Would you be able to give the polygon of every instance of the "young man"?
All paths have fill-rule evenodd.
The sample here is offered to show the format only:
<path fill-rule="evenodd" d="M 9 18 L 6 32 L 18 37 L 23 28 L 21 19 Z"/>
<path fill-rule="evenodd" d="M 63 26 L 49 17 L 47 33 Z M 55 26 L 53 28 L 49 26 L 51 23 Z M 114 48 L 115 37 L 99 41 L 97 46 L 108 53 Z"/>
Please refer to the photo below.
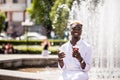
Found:
<path fill-rule="evenodd" d="M 87 71 L 90 69 L 91 59 L 92 52 L 90 46 L 85 42 L 81 39 L 82 29 L 82 24 L 80 22 L 74 21 L 76 22 L 72 22 L 70 25 L 71 37 L 70 41 L 67 42 L 60 47 L 58 54 L 58 66 L 61 70 L 62 68 L 62 73 L 59 80 L 88 80 L 88 76 Z"/>

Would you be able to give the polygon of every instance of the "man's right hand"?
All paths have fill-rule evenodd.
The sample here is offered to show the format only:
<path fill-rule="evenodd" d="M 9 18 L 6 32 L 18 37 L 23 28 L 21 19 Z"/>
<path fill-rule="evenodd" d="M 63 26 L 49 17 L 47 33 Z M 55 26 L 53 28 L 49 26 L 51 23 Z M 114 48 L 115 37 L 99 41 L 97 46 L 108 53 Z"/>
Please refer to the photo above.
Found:
<path fill-rule="evenodd" d="M 58 51 L 58 59 L 61 60 L 65 57 L 65 53 L 60 51 Z"/>

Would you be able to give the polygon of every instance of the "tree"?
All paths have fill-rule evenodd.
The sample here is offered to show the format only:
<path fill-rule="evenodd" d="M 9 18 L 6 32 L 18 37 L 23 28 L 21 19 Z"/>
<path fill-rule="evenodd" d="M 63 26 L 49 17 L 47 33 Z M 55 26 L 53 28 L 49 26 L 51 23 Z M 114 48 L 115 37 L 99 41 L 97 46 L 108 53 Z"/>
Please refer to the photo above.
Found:
<path fill-rule="evenodd" d="M 62 38 L 62 35 L 64 35 L 60 33 L 64 33 L 64 29 L 66 28 L 68 22 L 69 12 L 70 9 L 72 4 L 73 0 L 56 0 L 53 6 L 52 5 L 52 9 L 50 13 L 50 18 L 52 22 L 52 26 L 58 36 L 58 38 Z"/>
<path fill-rule="evenodd" d="M 50 21 L 49 13 L 51 10 L 52 5 L 53 5 L 55 0 L 33 0 L 32 5 L 31 3 L 32 7 L 28 9 L 27 9 L 30 14 L 32 20 L 33 19 L 37 25 L 41 25 L 47 29 L 48 31 L 48 33 L 49 35 L 52 28 L 51 24 L 52 25 L 51 19 Z"/>
<path fill-rule="evenodd" d="M 6 19 L 4 12 L 0 11 L 0 34 L 3 29 L 4 27 L 5 17 Z"/>
<path fill-rule="evenodd" d="M 32 5 L 31 3 L 32 7 L 26 10 L 30 13 L 30 15 L 32 20 L 34 20 L 36 24 L 42 25 L 44 27 L 48 30 L 48 34 L 50 34 L 50 32 L 54 27 L 55 31 L 59 37 L 60 39 L 62 34 L 60 33 L 63 33 L 64 29 L 67 25 L 67 22 L 69 14 L 68 10 L 65 8 L 67 6 L 69 8 L 70 8 L 73 1 L 74 0 L 33 0 Z M 64 8 L 64 6 L 62 8 L 58 8 L 62 5 L 66 4 L 65 5 L 66 5 Z"/>

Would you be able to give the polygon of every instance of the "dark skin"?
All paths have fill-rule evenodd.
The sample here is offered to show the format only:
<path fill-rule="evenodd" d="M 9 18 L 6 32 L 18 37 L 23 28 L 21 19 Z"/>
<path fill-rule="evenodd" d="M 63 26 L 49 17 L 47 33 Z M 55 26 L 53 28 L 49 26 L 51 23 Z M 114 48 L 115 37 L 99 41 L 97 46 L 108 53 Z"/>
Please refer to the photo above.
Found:
<path fill-rule="evenodd" d="M 82 29 L 82 25 L 80 26 L 75 26 L 71 31 L 72 38 L 70 42 L 72 45 L 73 46 L 75 46 L 77 42 L 81 39 Z M 81 68 L 84 69 L 86 65 L 86 63 L 81 61 L 83 60 L 82 56 L 81 56 L 79 51 L 77 50 L 73 50 L 73 57 L 77 59 L 80 63 L 81 64 Z M 61 69 L 64 65 L 63 59 L 65 56 L 64 52 L 60 52 L 59 50 L 58 55 L 58 61 L 60 65 Z"/>

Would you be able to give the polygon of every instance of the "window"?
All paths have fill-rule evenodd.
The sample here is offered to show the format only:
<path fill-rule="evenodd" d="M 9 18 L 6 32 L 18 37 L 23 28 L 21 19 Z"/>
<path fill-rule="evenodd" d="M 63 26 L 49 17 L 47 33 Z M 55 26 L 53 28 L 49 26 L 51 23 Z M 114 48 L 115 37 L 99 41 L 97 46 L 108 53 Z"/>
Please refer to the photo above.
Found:
<path fill-rule="evenodd" d="M 6 2 L 6 0 L 0 0 L 0 4 L 5 4 Z"/>
<path fill-rule="evenodd" d="M 13 0 L 13 3 L 18 3 L 18 0 Z"/>
<path fill-rule="evenodd" d="M 3 3 L 6 3 L 6 0 L 3 0 Z"/>

